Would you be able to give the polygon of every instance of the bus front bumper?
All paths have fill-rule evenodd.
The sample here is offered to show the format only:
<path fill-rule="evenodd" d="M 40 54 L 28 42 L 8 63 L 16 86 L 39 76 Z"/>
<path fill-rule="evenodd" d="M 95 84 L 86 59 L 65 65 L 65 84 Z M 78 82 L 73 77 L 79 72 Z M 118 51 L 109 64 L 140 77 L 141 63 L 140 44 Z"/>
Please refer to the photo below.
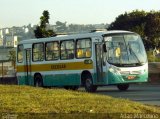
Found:
<path fill-rule="evenodd" d="M 124 75 L 115 73 L 108 71 L 108 82 L 109 86 L 111 84 L 115 84 L 130 83 L 137 83 L 148 82 L 148 72 L 146 72 L 142 74 L 128 74 Z"/>

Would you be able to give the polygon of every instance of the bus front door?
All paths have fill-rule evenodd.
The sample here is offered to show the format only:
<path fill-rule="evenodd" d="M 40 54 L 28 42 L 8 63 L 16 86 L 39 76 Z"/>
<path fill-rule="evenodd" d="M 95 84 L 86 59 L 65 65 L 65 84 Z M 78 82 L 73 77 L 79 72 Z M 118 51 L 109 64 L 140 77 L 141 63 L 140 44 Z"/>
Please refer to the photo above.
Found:
<path fill-rule="evenodd" d="M 97 79 L 97 83 L 103 82 L 103 64 L 102 51 L 102 45 L 100 44 L 96 44 L 95 46 L 95 50 L 96 54 L 95 52 L 96 58 L 96 69 Z"/>
<path fill-rule="evenodd" d="M 25 52 L 25 70 L 26 68 L 25 72 L 26 82 L 27 85 L 31 85 L 31 49 L 26 49 Z"/>

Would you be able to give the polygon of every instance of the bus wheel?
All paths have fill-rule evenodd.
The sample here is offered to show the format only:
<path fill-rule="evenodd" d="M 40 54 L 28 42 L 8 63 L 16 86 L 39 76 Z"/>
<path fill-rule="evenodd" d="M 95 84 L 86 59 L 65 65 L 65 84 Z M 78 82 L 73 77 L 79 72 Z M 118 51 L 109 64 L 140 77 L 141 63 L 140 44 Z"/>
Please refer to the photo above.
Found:
<path fill-rule="evenodd" d="M 118 84 L 117 87 L 120 91 L 124 91 L 128 89 L 129 88 L 129 84 Z"/>
<path fill-rule="evenodd" d="M 36 80 L 34 80 L 35 82 L 35 87 L 43 87 L 42 77 L 40 75 L 36 75 L 34 79 Z"/>
<path fill-rule="evenodd" d="M 93 85 L 92 78 L 91 77 L 87 77 L 85 81 L 85 90 L 88 92 L 95 92 L 97 90 L 97 86 Z"/>

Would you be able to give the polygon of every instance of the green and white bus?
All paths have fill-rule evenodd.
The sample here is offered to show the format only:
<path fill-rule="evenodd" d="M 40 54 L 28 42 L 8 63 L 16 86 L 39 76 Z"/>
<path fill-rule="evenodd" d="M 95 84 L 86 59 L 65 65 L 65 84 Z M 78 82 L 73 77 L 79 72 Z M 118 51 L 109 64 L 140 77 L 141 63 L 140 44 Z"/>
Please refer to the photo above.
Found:
<path fill-rule="evenodd" d="M 139 83 L 148 81 L 148 63 L 146 54 L 144 46 L 140 36 L 136 33 L 128 31 L 102 31 L 100 32 L 93 32 L 81 34 L 67 35 L 36 39 L 24 40 L 19 43 L 17 47 L 17 77 L 19 85 L 30 85 L 40 87 L 50 87 L 54 86 L 63 87 L 74 90 L 78 89 L 79 86 L 84 86 L 87 92 L 92 92 L 96 91 L 98 86 L 115 85 L 117 86 L 119 90 L 127 90 L 130 83 Z"/>

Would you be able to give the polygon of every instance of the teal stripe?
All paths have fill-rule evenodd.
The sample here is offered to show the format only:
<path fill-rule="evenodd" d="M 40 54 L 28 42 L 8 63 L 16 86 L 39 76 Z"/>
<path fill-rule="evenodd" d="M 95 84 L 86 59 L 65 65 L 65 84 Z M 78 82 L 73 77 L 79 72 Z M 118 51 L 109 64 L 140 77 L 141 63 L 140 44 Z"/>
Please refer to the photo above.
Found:
<path fill-rule="evenodd" d="M 80 80 L 80 75 L 78 74 L 62 74 L 64 75 L 60 74 L 55 75 L 54 76 L 52 75 L 47 75 L 42 78 L 44 78 L 44 82 L 43 82 L 45 86 L 63 86 L 76 85 L 80 85 L 81 81 Z"/>
<path fill-rule="evenodd" d="M 43 85 L 46 86 L 68 86 L 75 85 L 79 85 L 81 84 L 80 75 L 78 74 L 62 74 L 64 75 L 60 74 L 56 74 L 58 75 L 47 75 L 43 76 Z M 26 80 L 28 79 L 24 76 L 22 77 L 17 77 L 18 79 L 18 84 L 21 85 L 34 85 L 34 82 L 33 77 L 29 77 L 29 80 Z"/>

